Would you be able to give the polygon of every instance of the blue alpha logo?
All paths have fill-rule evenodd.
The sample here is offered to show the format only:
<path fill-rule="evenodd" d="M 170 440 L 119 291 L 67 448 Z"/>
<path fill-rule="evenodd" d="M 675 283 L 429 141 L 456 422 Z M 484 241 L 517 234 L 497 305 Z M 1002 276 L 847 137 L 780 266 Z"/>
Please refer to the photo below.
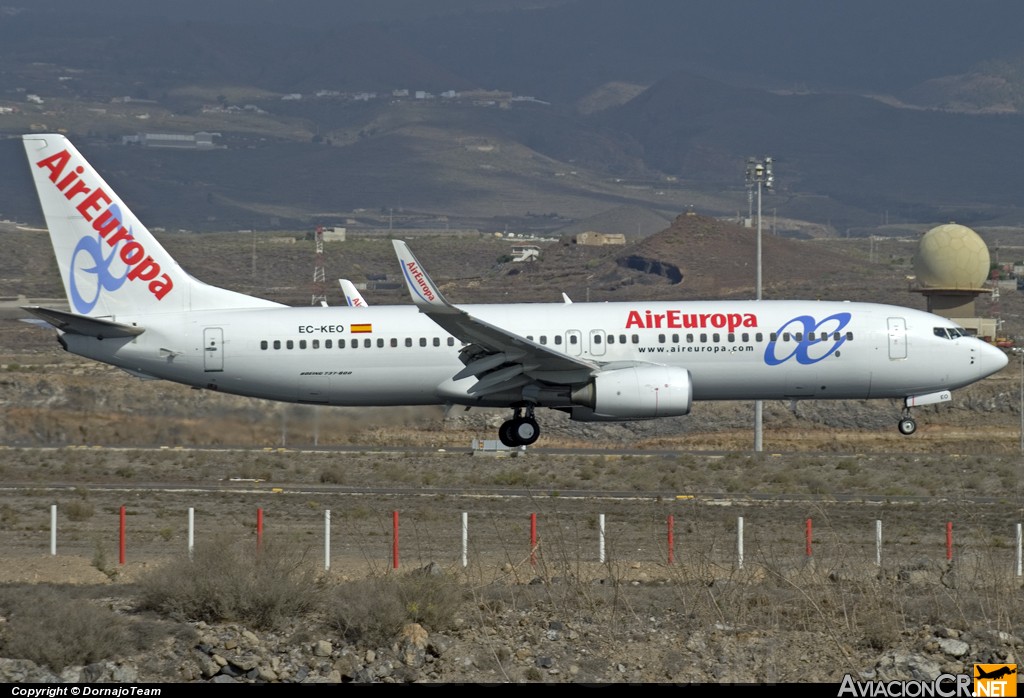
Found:
<path fill-rule="evenodd" d="M 774 335 L 774 339 L 766 347 L 764 358 L 766 365 L 778 365 L 794 358 L 799 364 L 810 365 L 818 362 L 835 353 L 846 342 L 846 335 L 842 332 L 851 320 L 851 314 L 847 312 L 838 312 L 819 321 L 807 315 L 795 317 L 782 325 Z M 779 352 L 784 352 L 780 357 Z"/>
<path fill-rule="evenodd" d="M 109 256 L 104 256 L 99 235 L 95 237 L 86 236 L 80 239 L 72 254 L 69 284 L 71 298 L 77 313 L 88 314 L 96 305 L 103 290 L 114 292 L 121 287 L 127 278 L 129 267 L 117 256 L 119 244 L 111 248 Z M 115 204 L 110 207 L 111 215 L 119 221 L 123 220 L 119 207 Z M 111 271 L 111 265 L 115 263 L 124 267 L 119 276 Z M 82 290 L 80 283 L 86 287 Z"/>

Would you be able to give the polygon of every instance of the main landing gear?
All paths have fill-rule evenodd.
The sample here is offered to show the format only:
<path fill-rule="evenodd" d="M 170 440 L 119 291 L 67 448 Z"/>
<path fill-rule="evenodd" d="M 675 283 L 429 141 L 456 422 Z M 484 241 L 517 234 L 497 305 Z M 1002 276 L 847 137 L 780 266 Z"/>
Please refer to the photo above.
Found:
<path fill-rule="evenodd" d="M 525 417 L 522 407 L 516 407 L 512 418 L 504 422 L 499 429 L 499 438 L 502 444 L 511 448 L 530 445 L 536 442 L 540 434 L 540 428 L 534 416 L 534 409 L 533 405 L 527 405 Z"/>
<path fill-rule="evenodd" d="M 903 410 L 902 415 L 898 422 L 898 429 L 901 434 L 907 436 L 911 435 L 915 432 L 917 427 L 916 422 L 911 416 L 909 407 L 904 407 Z"/>

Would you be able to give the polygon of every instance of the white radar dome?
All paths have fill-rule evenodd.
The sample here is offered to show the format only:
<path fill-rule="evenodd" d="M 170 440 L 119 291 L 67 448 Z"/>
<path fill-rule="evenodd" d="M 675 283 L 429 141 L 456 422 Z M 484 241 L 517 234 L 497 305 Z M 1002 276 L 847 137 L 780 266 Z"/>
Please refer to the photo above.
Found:
<path fill-rule="evenodd" d="M 914 262 L 914 268 L 918 281 L 922 287 L 941 289 L 981 289 L 990 274 L 990 256 L 986 244 L 975 232 L 966 226 L 951 223 L 938 226 L 930 230 L 921 238 Z"/>

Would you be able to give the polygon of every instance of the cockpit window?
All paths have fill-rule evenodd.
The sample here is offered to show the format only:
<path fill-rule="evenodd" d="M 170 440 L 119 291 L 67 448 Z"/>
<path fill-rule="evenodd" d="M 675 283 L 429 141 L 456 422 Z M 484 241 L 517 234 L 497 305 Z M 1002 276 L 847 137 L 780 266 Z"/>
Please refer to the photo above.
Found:
<path fill-rule="evenodd" d="M 936 337 L 948 339 L 956 339 L 956 338 L 968 336 L 964 329 L 957 327 L 936 327 L 932 329 Z"/>

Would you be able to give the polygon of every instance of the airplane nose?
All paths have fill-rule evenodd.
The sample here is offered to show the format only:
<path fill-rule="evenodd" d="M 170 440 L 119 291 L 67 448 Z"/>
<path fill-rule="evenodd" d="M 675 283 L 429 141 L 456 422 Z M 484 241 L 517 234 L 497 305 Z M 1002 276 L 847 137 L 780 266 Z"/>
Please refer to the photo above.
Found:
<path fill-rule="evenodd" d="M 989 376 L 1003 369 L 1008 364 L 1009 360 L 1008 354 L 998 347 L 985 343 L 979 356 L 979 373 L 981 377 Z"/>

